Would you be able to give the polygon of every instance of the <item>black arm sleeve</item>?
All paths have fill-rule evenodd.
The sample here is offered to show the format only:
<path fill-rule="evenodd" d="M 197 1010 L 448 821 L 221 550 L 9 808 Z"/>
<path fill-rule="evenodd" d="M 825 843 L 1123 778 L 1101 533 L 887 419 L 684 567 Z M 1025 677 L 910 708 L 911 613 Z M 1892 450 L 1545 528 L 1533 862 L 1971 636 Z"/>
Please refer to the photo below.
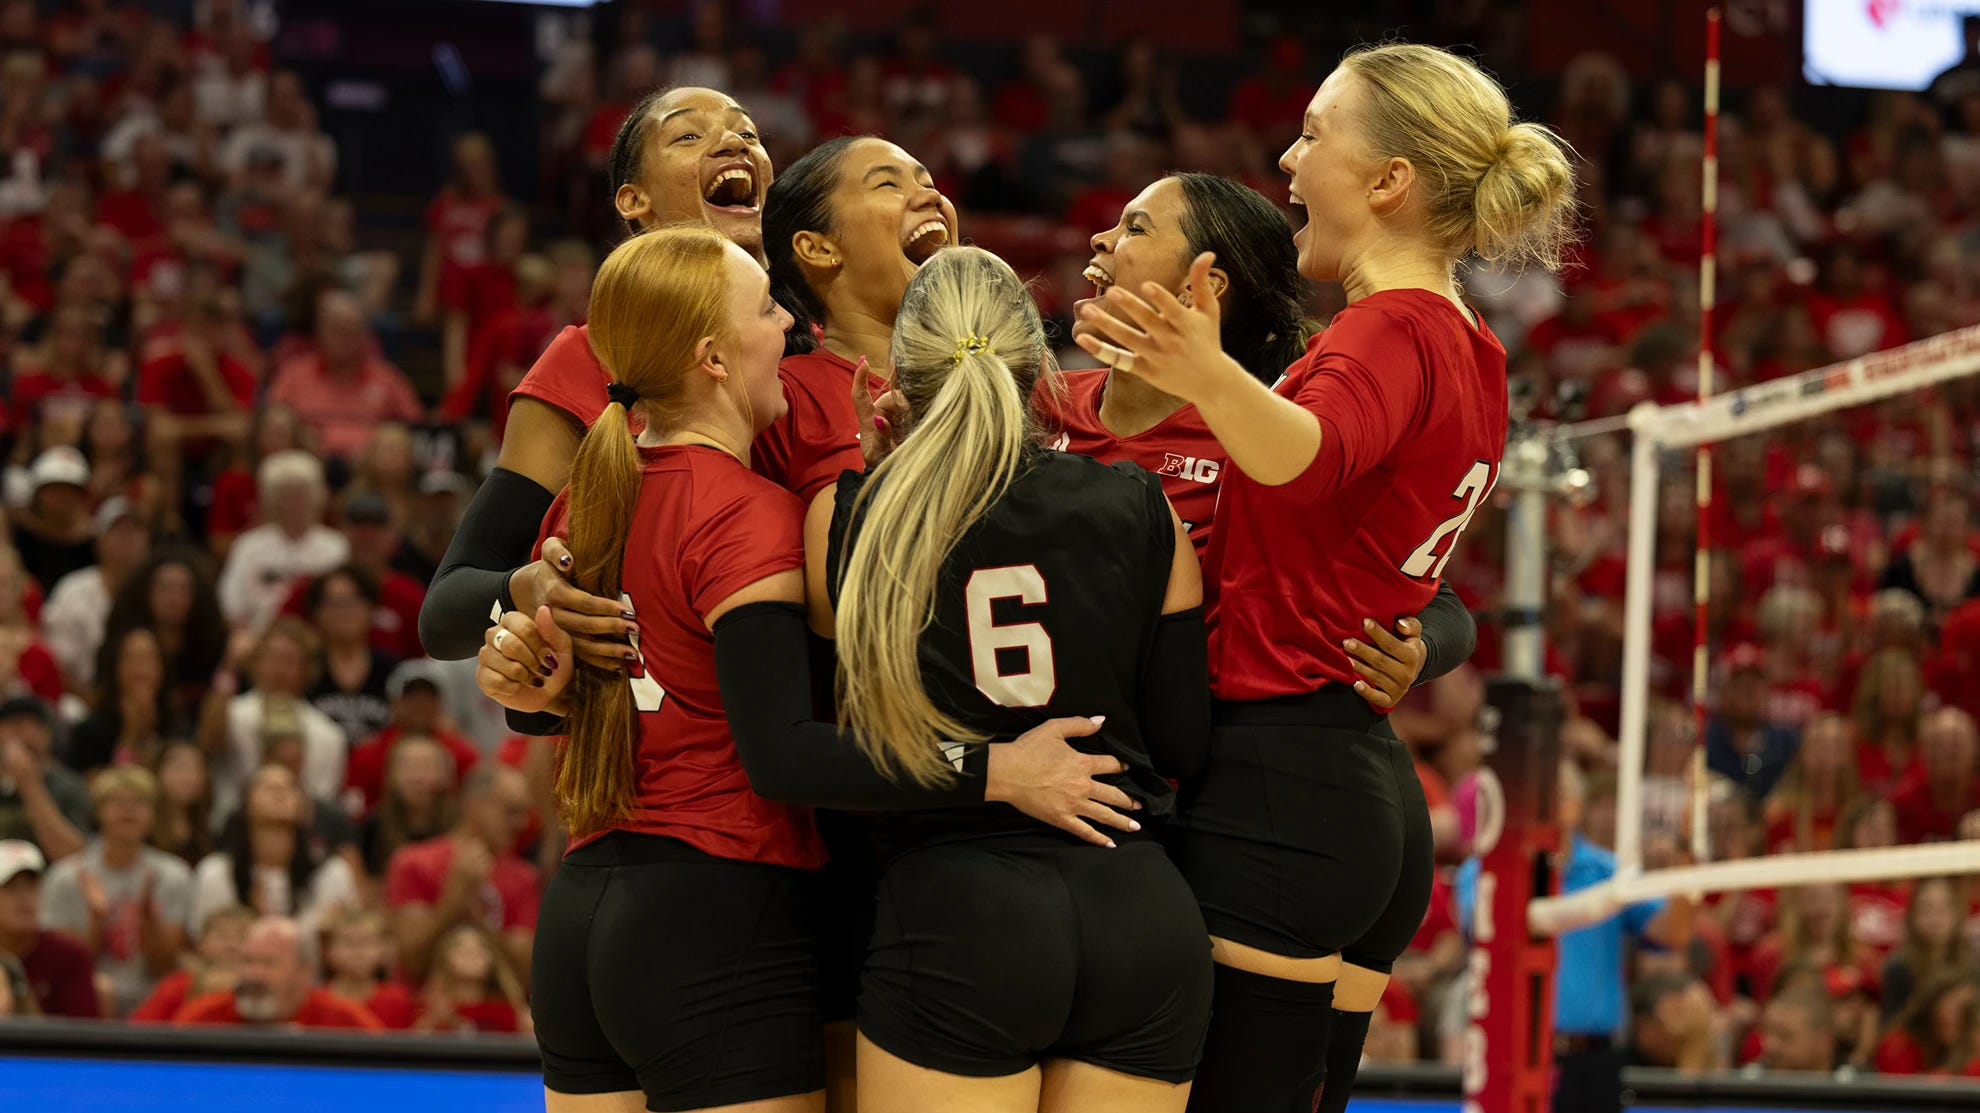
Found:
<path fill-rule="evenodd" d="M 1138 717 L 1154 770 L 1162 775 L 1187 781 L 1199 772 L 1210 750 L 1211 704 L 1207 673 L 1207 636 L 1202 607 L 1160 616 L 1142 681 Z"/>
<path fill-rule="evenodd" d="M 557 737 L 566 733 L 565 718 L 552 712 L 525 713 L 511 709 L 505 709 L 505 720 L 509 729 L 518 734 L 535 737 Z"/>
<path fill-rule="evenodd" d="M 1416 683 L 1423 686 L 1450 672 L 1470 659 L 1477 646 L 1477 627 L 1475 618 L 1448 584 L 1441 584 L 1436 597 L 1418 616 L 1426 649 L 1426 661 Z"/>
<path fill-rule="evenodd" d="M 910 781 L 896 782 L 883 775 L 859 749 L 853 736 L 832 724 L 813 720 L 809 634 L 802 605 L 768 602 L 743 605 L 721 617 L 714 629 L 718 675 L 731 732 L 753 790 L 765 798 L 796 804 L 856 811 L 893 811 L 983 804 L 987 781 L 987 745 L 968 746 L 962 771 L 949 784 L 926 788 Z"/>
<path fill-rule="evenodd" d="M 544 518 L 556 496 L 521 474 L 497 467 L 476 492 L 427 593 L 419 617 L 419 634 L 423 648 L 431 658 L 446 660 L 464 660 L 477 655 L 498 603 L 504 611 L 513 607 L 507 587 L 513 570 L 528 562 Z"/>

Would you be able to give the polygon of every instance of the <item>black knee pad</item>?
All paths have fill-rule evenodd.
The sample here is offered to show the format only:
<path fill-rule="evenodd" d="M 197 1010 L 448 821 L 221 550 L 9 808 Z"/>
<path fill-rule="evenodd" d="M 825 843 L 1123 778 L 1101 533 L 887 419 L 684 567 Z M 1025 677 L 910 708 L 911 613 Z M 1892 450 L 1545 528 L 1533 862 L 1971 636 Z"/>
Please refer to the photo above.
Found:
<path fill-rule="evenodd" d="M 1188 1107 L 1189 1113 L 1311 1113 L 1325 1083 L 1328 1035 L 1333 1019 L 1333 983 L 1293 982 L 1220 965 L 1216 967 L 1210 1030 Z"/>

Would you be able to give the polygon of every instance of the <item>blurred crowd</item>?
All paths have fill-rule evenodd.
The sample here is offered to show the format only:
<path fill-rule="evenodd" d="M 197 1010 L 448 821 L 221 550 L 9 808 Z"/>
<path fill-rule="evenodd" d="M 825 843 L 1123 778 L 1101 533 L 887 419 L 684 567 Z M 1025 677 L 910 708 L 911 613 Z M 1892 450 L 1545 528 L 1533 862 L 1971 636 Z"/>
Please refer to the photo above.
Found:
<path fill-rule="evenodd" d="M 6 532 L 0 561 L 0 1015 L 124 1016 L 136 1021 L 526 1032 L 529 936 L 559 838 L 523 771 L 529 749 L 473 689 L 471 664 L 426 660 L 415 623 L 424 590 L 502 430 L 508 392 L 559 329 L 582 320 L 595 261 L 623 233 L 608 206 L 608 150 L 631 103 L 658 83 L 712 84 L 748 105 L 780 165 L 836 134 L 884 133 L 921 159 L 963 212 L 963 235 L 1010 258 L 1063 328 L 1094 234 L 1145 184 L 1172 167 L 1226 173 L 1284 201 L 1276 163 L 1332 54 L 1292 36 L 1256 43 L 1214 112 L 1183 107 L 1179 58 L 1141 40 L 1092 58 L 1046 36 L 996 47 L 1008 64 L 984 67 L 923 15 L 870 42 L 825 23 L 778 40 L 746 32 L 713 3 L 675 20 L 620 3 L 608 34 L 566 41 L 544 60 L 534 180 L 512 194 L 489 136 L 458 135 L 415 240 L 400 246 L 358 216 L 310 87 L 273 52 L 270 6 L 199 0 L 187 22 L 114 0 L 0 0 L 0 418 Z M 1715 858 L 1980 836 L 1980 549 L 1972 503 L 1980 389 L 1967 381 L 1720 446 L 1714 473 L 1710 824 Z M 1637 908 L 1563 942 L 1563 1054 L 1597 1051 L 1692 1068 L 1959 1074 L 1980 1066 L 1980 880 L 1954 879 L 1749 893 Z M 1980 322 L 1980 93 L 1948 81 L 1937 95 L 1876 94 L 1854 121 L 1818 118 L 1777 87 L 1731 95 L 1721 137 L 1719 307 L 1711 340 L 1723 391 Z M 1515 81 L 1524 115 L 1553 124 L 1579 153 L 1588 231 L 1565 276 L 1474 270 L 1466 285 L 1511 351 L 1515 409 L 1531 421 L 1581 421 L 1696 392 L 1702 139 L 1691 83 L 1633 84 L 1615 59 L 1585 54 L 1554 81 Z M 1459 1061 L 1463 1047 L 1466 877 L 1484 677 L 1497 667 L 1504 516 L 1482 515 L 1449 575 L 1482 623 L 1475 661 L 1414 695 L 1396 717 L 1435 806 L 1443 894 L 1377 1016 L 1371 1058 Z M 1552 515 L 1548 667 L 1569 692 L 1570 886 L 1612 872 L 1628 444 L 1619 433 L 1579 443 L 1597 495 Z M 1692 482 L 1674 458 L 1660 513 L 1645 845 L 1650 867 L 1682 862 L 1691 804 Z M 1490 41 L 1488 21 L 1442 29 L 1455 41 Z M 1331 287 L 1314 291 L 1316 319 L 1341 304 Z"/>

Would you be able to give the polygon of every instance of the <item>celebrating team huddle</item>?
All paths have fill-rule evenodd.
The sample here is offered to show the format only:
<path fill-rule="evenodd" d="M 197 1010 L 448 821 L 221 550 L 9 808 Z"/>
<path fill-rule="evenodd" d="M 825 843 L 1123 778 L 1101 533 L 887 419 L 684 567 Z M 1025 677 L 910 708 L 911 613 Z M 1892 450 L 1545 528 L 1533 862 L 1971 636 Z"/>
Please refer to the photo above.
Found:
<path fill-rule="evenodd" d="M 613 149 L 614 207 L 634 231 L 598 271 L 587 326 L 565 330 L 518 388 L 498 469 L 476 497 L 421 616 L 435 655 L 479 656 L 481 687 L 533 733 L 562 738 L 538 763 L 572 839 L 543 903 L 531 992 L 550 1110 L 932 1111 L 1344 1110 L 1373 1008 L 1430 901 L 1430 820 L 1412 764 L 1384 717 L 1411 685 L 1462 663 L 1476 629 L 1441 579 L 1463 530 L 1496 482 L 1507 426 L 1505 351 L 1459 295 L 1453 268 L 1463 256 L 1557 264 L 1573 185 L 1563 146 L 1545 128 L 1513 122 L 1502 90 L 1470 63 L 1435 48 L 1395 45 L 1352 53 L 1320 88 L 1281 163 L 1307 224 L 1291 237 L 1276 207 L 1239 183 L 1194 173 L 1154 181 L 1092 240 L 1094 297 L 1078 304 L 1073 340 L 1106 367 L 1064 374 L 1025 283 L 996 256 L 961 244 L 957 213 L 910 152 L 877 137 L 832 140 L 775 176 L 745 109 L 714 89 L 674 88 L 637 105 Z M 1306 281 L 1343 281 L 1350 304 L 1317 336 L 1301 319 Z"/>

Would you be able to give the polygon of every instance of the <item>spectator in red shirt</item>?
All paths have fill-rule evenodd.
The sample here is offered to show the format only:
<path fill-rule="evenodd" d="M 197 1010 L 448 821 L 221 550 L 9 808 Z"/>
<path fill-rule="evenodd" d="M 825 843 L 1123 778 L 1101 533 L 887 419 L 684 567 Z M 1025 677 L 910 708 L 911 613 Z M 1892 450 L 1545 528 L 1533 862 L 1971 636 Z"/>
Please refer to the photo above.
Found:
<path fill-rule="evenodd" d="M 1908 650 L 1890 647 L 1875 654 L 1864 668 L 1857 685 L 1853 711 L 1859 743 L 1859 761 L 1865 789 L 1877 793 L 1889 793 L 1909 775 L 1918 760 L 1918 736 L 1924 690 L 1923 675 L 1916 656 Z"/>
<path fill-rule="evenodd" d="M 450 788 L 475 767 L 481 755 L 472 743 L 448 726 L 438 664 L 428 660 L 416 659 L 401 663 L 387 679 L 386 689 L 391 705 L 391 723 L 352 752 L 347 768 L 347 786 L 361 797 L 364 812 L 369 815 L 383 800 L 387 769 L 396 762 L 395 749 L 402 741 L 421 737 L 435 742 L 450 756 L 450 768 L 445 784 Z"/>
<path fill-rule="evenodd" d="M 485 929 L 465 923 L 448 931 L 435 948 L 434 968 L 425 985 L 420 1002 L 421 1012 L 413 1029 L 422 1032 L 528 1032 L 530 1027 L 522 981 Z"/>
<path fill-rule="evenodd" d="M 468 268 L 460 281 L 461 288 L 453 303 L 444 305 L 442 326 L 445 384 L 449 390 L 456 388 L 464 381 L 474 336 L 494 318 L 516 307 L 518 282 L 517 267 L 528 249 L 530 230 L 526 210 L 512 204 L 499 211 L 489 223 L 485 233 L 486 244 L 481 261 Z"/>
<path fill-rule="evenodd" d="M 215 993 L 230 992 L 237 983 L 248 931 L 257 920 L 257 914 L 245 905 L 223 905 L 207 915 L 198 935 L 197 953 L 186 960 L 183 969 L 161 980 L 149 997 L 134 1010 L 129 1019 L 141 1023 L 169 1023 L 190 999 Z"/>
<path fill-rule="evenodd" d="M 1776 852 L 1832 850 L 1843 811 L 1860 793 L 1861 779 L 1850 721 L 1837 713 L 1818 715 L 1803 730 L 1801 747 L 1774 793 L 1766 801 L 1769 848 Z"/>
<path fill-rule="evenodd" d="M 452 829 L 457 819 L 457 775 L 455 762 L 444 747 L 427 736 L 412 734 L 399 738 L 391 748 L 385 774 L 385 788 L 380 802 L 358 830 L 357 845 L 367 877 L 367 891 L 382 890 L 392 857 L 404 846 L 440 837 Z"/>
<path fill-rule="evenodd" d="M 305 959 L 301 929 L 295 920 L 269 915 L 256 922 L 247 935 L 238 982 L 232 990 L 209 994 L 189 1000 L 172 1019 L 176 1025 L 260 1026 L 309 1029 L 321 1028 L 381 1031 L 384 1026 L 367 1008 L 317 985 L 313 970 Z"/>
<path fill-rule="evenodd" d="M 70 937 L 40 928 L 40 884 L 47 863 L 39 849 L 24 840 L 0 840 L 0 954 L 16 960 L 25 973 L 27 983 L 41 1015 L 93 1019 L 104 1015 L 94 982 L 94 960 L 88 948 Z"/>
<path fill-rule="evenodd" d="M 344 999 L 364 1005 L 388 1029 L 409 1029 L 419 1017 L 419 1003 L 409 988 L 390 977 L 394 951 L 382 914 L 372 909 L 344 908 L 333 913 L 324 921 L 322 947 L 326 988 Z"/>
<path fill-rule="evenodd" d="M 386 901 L 398 943 L 401 967 L 410 974 L 423 975 L 430 968 L 440 936 L 458 925 L 479 925 L 499 935 L 502 949 L 518 969 L 527 971 L 542 891 L 538 870 L 513 852 L 517 836 L 530 819 L 530 797 L 526 777 L 514 768 L 485 764 L 463 779 L 460 822 L 450 834 L 401 849 L 392 860 L 387 874 Z"/>
<path fill-rule="evenodd" d="M 1826 266 L 1826 292 L 1811 296 L 1809 303 L 1816 327 L 1836 359 L 1849 359 L 1900 345 L 1910 339 L 1902 317 L 1879 281 L 1875 281 L 1856 249 L 1845 244 L 1835 249 Z"/>
<path fill-rule="evenodd" d="M 1969 969 L 1972 950 L 1963 930 L 1966 911 L 1961 891 L 1953 878 L 1923 878 L 1913 889 L 1906 913 L 1903 943 L 1883 967 L 1881 1003 L 1884 1017 L 1889 1019 L 1907 1011 L 1917 988 L 1944 974 Z"/>
<path fill-rule="evenodd" d="M 317 432 L 321 452 L 327 457 L 352 460 L 360 453 L 374 426 L 390 419 L 418 425 L 424 418 L 424 410 L 410 382 L 399 369 L 373 352 L 371 331 L 358 300 L 343 290 L 324 291 L 317 305 L 317 353 L 289 361 L 278 370 L 267 401 L 293 408 L 306 426 Z"/>
<path fill-rule="evenodd" d="M 66 415 L 80 425 L 94 399 L 114 397 L 128 375 L 128 359 L 123 351 L 108 348 L 101 310 L 89 302 L 65 301 L 51 316 L 41 344 L 20 353 L 10 392 L 9 408 L 22 423 Z"/>
<path fill-rule="evenodd" d="M 380 595 L 372 617 L 370 641 L 374 649 L 404 660 L 424 656 L 418 637 L 418 615 L 425 596 L 425 585 L 395 568 L 392 562 L 402 546 L 399 523 L 407 520 L 404 516 L 395 520 L 389 504 L 376 494 L 366 493 L 350 501 L 346 508 L 343 531 L 350 545 L 350 563 L 372 577 Z"/>
<path fill-rule="evenodd" d="M 1891 1075 L 1949 1075 L 1961 1070 L 1975 1057 L 1973 1039 L 1975 1007 L 1980 1004 L 1980 985 L 1969 970 L 1949 970 L 1921 986 L 1876 1049 L 1874 1064 L 1879 1073 Z"/>
<path fill-rule="evenodd" d="M 433 321 L 443 308 L 463 308 L 466 278 L 469 269 L 483 262 L 488 224 L 507 201 L 501 187 L 496 153 L 487 136 L 476 131 L 455 140 L 450 179 L 426 209 L 424 220 L 427 231 L 414 315 L 419 321 Z"/>
<path fill-rule="evenodd" d="M 1898 813 L 1900 837 L 1905 844 L 1953 839 L 1959 819 L 1980 805 L 1980 770 L 1976 770 L 1976 758 L 1980 758 L 1980 735 L 1970 714 L 1956 708 L 1943 708 L 1928 716 L 1921 732 L 1921 763 L 1899 786 L 1892 799 Z"/>
<path fill-rule="evenodd" d="M 118 175 L 125 183 L 125 188 L 105 192 L 98 200 L 97 223 L 115 230 L 129 243 L 135 244 L 155 237 L 165 229 L 159 205 L 171 185 L 172 154 L 164 139 L 156 134 L 139 137 L 133 144 L 127 166 L 118 167 Z"/>
<path fill-rule="evenodd" d="M 444 403 L 443 417 L 458 421 L 474 418 L 491 419 L 498 443 L 505 431 L 509 397 L 544 350 L 565 327 L 584 323 L 596 258 L 590 247 L 578 241 L 564 240 L 552 245 L 547 256 L 526 255 L 516 263 L 517 305 L 495 315 L 476 328 L 470 337 L 466 376 Z"/>
<path fill-rule="evenodd" d="M 1839 884 L 1817 884 L 1796 889 L 1784 895 L 1780 928 L 1754 948 L 1747 971 L 1750 992 L 1763 1003 L 1773 995 L 1779 982 L 1792 967 L 1802 965 L 1864 978 L 1864 965 L 1858 944 L 1852 933 L 1846 888 Z"/>
<path fill-rule="evenodd" d="M 231 316 L 217 298 L 200 298 L 188 309 L 183 327 L 171 348 L 144 362 L 138 373 L 137 401 L 143 406 L 151 433 L 194 470 L 223 447 L 241 445 L 249 434 L 258 384 L 252 369 L 222 348 Z"/>

